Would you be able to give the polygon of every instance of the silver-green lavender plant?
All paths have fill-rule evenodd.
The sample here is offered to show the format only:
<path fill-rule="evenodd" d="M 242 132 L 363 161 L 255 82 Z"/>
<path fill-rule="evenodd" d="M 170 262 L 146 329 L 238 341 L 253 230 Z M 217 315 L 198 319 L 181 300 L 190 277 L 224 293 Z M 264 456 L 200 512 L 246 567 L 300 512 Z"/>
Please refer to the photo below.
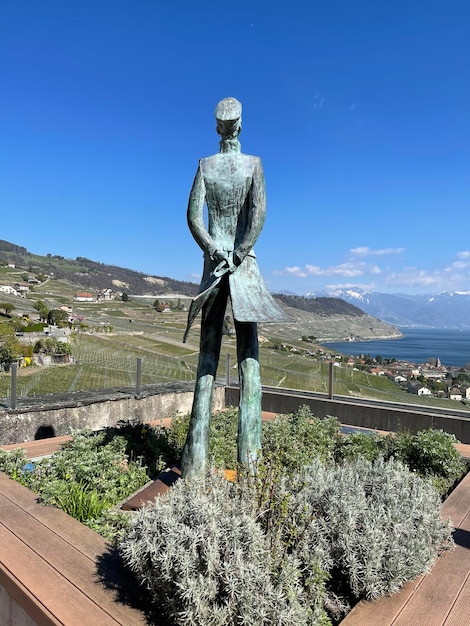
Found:
<path fill-rule="evenodd" d="M 369 461 L 362 457 L 348 463 L 316 460 L 297 474 L 284 473 L 274 460 L 263 459 L 254 476 L 243 476 L 237 484 L 231 484 L 213 470 L 198 484 L 181 481 L 174 486 L 166 497 L 157 500 L 138 514 L 120 547 L 125 562 L 149 590 L 154 601 L 178 626 L 284 625 L 295 626 L 329 624 L 327 613 L 337 621 L 349 608 L 350 603 L 362 598 L 370 599 L 397 591 L 402 585 L 430 568 L 439 550 L 451 546 L 450 523 L 441 521 L 439 497 L 431 482 L 420 477 L 394 459 Z"/>
<path fill-rule="evenodd" d="M 394 459 L 386 461 L 381 457 L 372 462 L 360 456 L 355 462 L 338 465 L 325 465 L 317 460 L 303 471 L 301 497 L 306 499 L 316 514 L 319 528 L 311 527 L 306 534 L 306 543 L 318 544 L 318 532 L 325 538 L 329 546 L 329 563 L 324 562 L 322 566 L 334 565 L 329 570 L 333 580 L 340 577 L 342 590 L 356 599 L 371 599 L 398 591 L 404 583 L 429 570 L 439 551 L 452 546 L 450 521 L 442 521 L 440 511 L 440 498 L 431 481 L 423 479 Z"/>
<path fill-rule="evenodd" d="M 241 497 L 238 488 L 213 472 L 200 484 L 178 482 L 165 498 L 157 499 L 153 505 L 139 512 L 120 548 L 124 561 L 135 573 L 140 582 L 146 586 L 155 602 L 175 624 L 187 626 L 310 626 L 330 623 L 323 610 L 322 577 L 319 577 L 317 606 L 312 603 L 303 588 L 300 564 L 295 555 L 287 555 L 280 570 L 278 559 L 274 562 L 262 528 L 251 513 L 251 506 Z"/>

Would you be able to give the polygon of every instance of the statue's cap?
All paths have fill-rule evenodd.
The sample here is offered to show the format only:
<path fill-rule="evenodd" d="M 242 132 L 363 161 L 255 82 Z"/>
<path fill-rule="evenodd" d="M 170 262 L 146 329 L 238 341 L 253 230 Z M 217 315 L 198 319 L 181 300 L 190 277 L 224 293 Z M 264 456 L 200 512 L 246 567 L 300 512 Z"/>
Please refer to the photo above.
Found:
<path fill-rule="evenodd" d="M 220 101 L 217 105 L 215 111 L 215 116 L 217 120 L 224 121 L 233 121 L 238 120 L 241 116 L 242 110 L 242 106 L 240 102 L 236 99 L 232 97 L 228 97 Z"/>

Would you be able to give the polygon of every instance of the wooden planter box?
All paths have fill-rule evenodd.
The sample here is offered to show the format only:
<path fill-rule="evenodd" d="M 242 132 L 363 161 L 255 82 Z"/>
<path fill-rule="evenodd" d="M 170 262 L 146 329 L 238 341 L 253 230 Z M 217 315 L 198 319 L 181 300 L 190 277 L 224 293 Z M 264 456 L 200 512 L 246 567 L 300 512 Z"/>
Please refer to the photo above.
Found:
<path fill-rule="evenodd" d="M 128 579 L 118 559 L 112 556 L 109 544 L 100 536 L 55 507 L 38 504 L 37 495 L 0 472 L 0 625 L 5 626 L 95 626 L 139 626 L 149 623 L 143 611 L 131 606 L 132 598 L 136 603 L 139 592 Z M 130 601 L 126 603 L 119 600 L 118 593 L 111 588 L 129 588 Z"/>

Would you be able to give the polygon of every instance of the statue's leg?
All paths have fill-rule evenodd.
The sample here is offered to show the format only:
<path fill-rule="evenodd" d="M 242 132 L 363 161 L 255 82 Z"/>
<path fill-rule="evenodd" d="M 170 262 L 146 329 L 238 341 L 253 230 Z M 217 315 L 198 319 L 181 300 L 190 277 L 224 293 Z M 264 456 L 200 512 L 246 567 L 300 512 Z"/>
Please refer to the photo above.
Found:
<path fill-rule="evenodd" d="M 261 451 L 261 381 L 260 374 L 257 324 L 252 322 L 245 323 L 236 322 L 238 364 L 240 381 L 240 396 L 238 430 L 238 460 L 240 464 L 249 467 L 252 471 Z"/>
<path fill-rule="evenodd" d="M 227 302 L 227 281 L 222 281 L 213 301 L 203 309 L 201 328 L 200 349 L 198 368 L 191 417 L 186 441 L 182 457 L 182 477 L 191 478 L 199 476 L 205 472 L 208 458 L 209 436 L 209 428 L 212 409 L 212 400 L 215 380 L 220 354 L 224 316 Z"/>

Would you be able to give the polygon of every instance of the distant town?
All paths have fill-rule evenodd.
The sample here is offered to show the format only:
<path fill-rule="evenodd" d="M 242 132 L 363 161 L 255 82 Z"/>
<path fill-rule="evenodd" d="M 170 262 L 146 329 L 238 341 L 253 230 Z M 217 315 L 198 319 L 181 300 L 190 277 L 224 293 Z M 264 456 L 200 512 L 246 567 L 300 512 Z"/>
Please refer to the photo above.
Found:
<path fill-rule="evenodd" d="M 420 396 L 429 397 L 447 398 L 465 403 L 470 402 L 470 369 L 443 365 L 439 358 L 429 359 L 425 362 L 420 364 L 402 360 L 383 358 L 379 355 L 373 356 L 367 354 L 355 355 L 333 354 L 326 349 L 319 347 L 315 349 L 305 350 L 283 344 L 279 344 L 274 348 L 291 352 L 302 353 L 307 357 L 326 362 L 331 362 L 336 366 L 348 366 L 358 371 L 362 371 L 389 379 L 404 391 Z"/>

